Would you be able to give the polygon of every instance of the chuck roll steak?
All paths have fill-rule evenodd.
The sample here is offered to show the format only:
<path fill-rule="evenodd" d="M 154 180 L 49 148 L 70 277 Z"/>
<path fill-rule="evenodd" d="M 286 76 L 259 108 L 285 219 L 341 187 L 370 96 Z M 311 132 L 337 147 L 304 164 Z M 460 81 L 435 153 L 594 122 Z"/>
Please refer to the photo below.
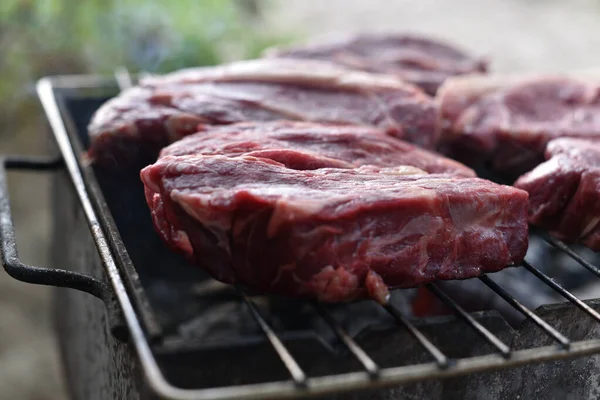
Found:
<path fill-rule="evenodd" d="M 281 121 L 271 122 L 251 122 L 220 126 L 203 125 L 198 128 L 199 132 L 189 136 L 163 149 L 160 156 L 177 156 L 198 154 L 236 156 L 244 155 L 271 159 L 294 169 L 341 168 L 353 168 L 365 165 L 388 167 L 404 165 L 413 166 L 431 173 L 449 173 L 469 177 L 475 177 L 474 171 L 460 163 L 394 138 L 375 128 L 356 126 L 319 124 L 306 122 Z"/>
<path fill-rule="evenodd" d="M 581 73 L 550 76 L 474 77 L 461 77 L 448 79 L 438 92 L 438 129 L 442 134 L 445 149 L 456 158 L 472 166 L 477 163 L 488 162 L 495 171 L 512 177 L 516 177 L 543 162 L 546 145 L 550 140 L 561 137 L 577 137 L 595 140 L 600 139 L 600 80 L 592 73 Z"/>
<path fill-rule="evenodd" d="M 563 138 L 550 141 L 545 152 L 548 160 L 517 180 L 515 186 L 528 191 L 530 195 L 530 204 L 529 219 L 531 223 L 550 230 L 553 235 L 568 242 L 579 242 L 596 251 L 600 251 L 600 142 L 593 142 L 581 139 Z"/>
<path fill-rule="evenodd" d="M 294 170 L 272 160 L 247 156 L 230 157 L 220 155 L 165 156 L 142 170 L 141 174 L 156 230 L 170 246 L 223 282 L 242 285 L 260 292 L 314 298 L 329 302 L 339 302 L 370 296 L 381 302 L 387 301 L 388 287 L 410 287 L 438 279 L 465 279 L 520 263 L 525 255 L 528 241 L 527 212 L 527 192 L 476 178 L 464 178 L 446 174 L 428 174 L 413 167 L 388 168 L 365 166 L 353 169 L 325 168 L 313 170 Z"/>
<path fill-rule="evenodd" d="M 433 100 L 418 88 L 393 76 L 372 74 L 351 70 L 323 61 L 275 59 L 260 59 L 217 66 L 186 69 L 166 75 L 143 79 L 138 86 L 125 91 L 102 106 L 94 116 L 89 126 L 91 143 L 89 154 L 91 160 L 103 166 L 145 165 L 155 160 L 161 148 L 187 135 L 196 132 L 198 124 L 220 125 L 248 121 L 293 120 L 375 126 L 385 130 L 389 134 L 428 148 L 436 145 L 435 114 Z"/>
<path fill-rule="evenodd" d="M 462 51 L 446 43 L 430 38 L 407 34 L 361 34 L 335 39 L 316 41 L 312 43 L 284 48 L 269 49 L 264 55 L 267 57 L 326 60 L 351 68 L 371 72 L 393 74 L 408 82 L 418 85 L 429 94 L 434 95 L 444 80 L 451 76 L 475 73 L 484 73 L 487 68 L 487 62 L 481 59 L 475 59 L 470 57 Z"/>

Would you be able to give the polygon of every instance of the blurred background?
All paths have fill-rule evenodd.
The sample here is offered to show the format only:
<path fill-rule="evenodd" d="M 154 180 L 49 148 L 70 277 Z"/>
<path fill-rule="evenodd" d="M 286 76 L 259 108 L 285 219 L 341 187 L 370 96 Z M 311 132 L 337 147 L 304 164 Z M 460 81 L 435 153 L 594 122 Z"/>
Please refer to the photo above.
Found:
<path fill-rule="evenodd" d="M 438 0 L 196 0 L 0 0 L 0 153 L 45 154 L 45 122 L 34 92 L 35 81 L 44 75 L 76 73 L 111 73 L 116 66 L 125 66 L 132 71 L 164 72 L 184 67 L 257 56 L 266 46 L 304 40 L 309 37 L 351 32 L 394 31 L 419 33 L 447 40 L 476 55 L 490 56 L 492 71 L 555 71 L 600 67 L 600 2 L 596 0 L 456 0 L 452 1 Z M 50 315 L 51 293 L 48 289 L 19 283 L 0 272 L 0 399 L 46 400 L 66 398 Z M 43 265 L 47 264 L 49 225 L 46 194 L 48 183 L 44 176 L 11 174 L 10 185 L 12 204 L 22 260 L 30 264 Z"/>

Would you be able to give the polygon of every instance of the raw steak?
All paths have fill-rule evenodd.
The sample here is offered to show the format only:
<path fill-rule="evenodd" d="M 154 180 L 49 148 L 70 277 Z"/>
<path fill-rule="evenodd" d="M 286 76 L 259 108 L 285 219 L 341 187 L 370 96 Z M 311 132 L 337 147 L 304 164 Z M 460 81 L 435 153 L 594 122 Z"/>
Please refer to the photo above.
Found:
<path fill-rule="evenodd" d="M 418 85 L 433 96 L 444 80 L 451 76 L 473 73 L 484 73 L 487 68 L 487 62 L 481 59 L 473 59 L 458 49 L 440 41 L 424 37 L 404 34 L 364 34 L 316 42 L 289 48 L 271 49 L 265 53 L 265 57 L 279 57 L 286 58 L 328 60 L 347 67 L 370 72 L 393 74 L 408 82 Z"/>
<path fill-rule="evenodd" d="M 546 161 L 530 172 L 523 176 L 514 185 L 527 191 L 530 195 L 529 219 L 531 223 L 549 229 L 553 235 L 570 242 L 580 242 L 596 251 L 600 251 L 600 143 L 581 139 L 562 138 L 554 140 L 549 143 L 546 150 Z"/>
<path fill-rule="evenodd" d="M 312 298 L 330 302 L 346 301 L 370 295 L 381 302 L 387 301 L 388 287 L 410 287 L 437 279 L 463 279 L 498 270 L 521 262 L 527 249 L 527 192 L 476 178 L 461 178 L 446 174 L 427 174 L 413 167 L 379 168 L 368 166 L 351 169 L 294 170 L 274 161 L 252 157 L 200 156 L 167 156 L 142 170 L 141 175 L 156 229 L 167 244 L 221 281 L 245 286 L 260 292 Z"/>
<path fill-rule="evenodd" d="M 438 96 L 439 114 L 438 127 L 443 136 L 444 147 L 455 157 L 470 165 L 487 161 L 494 170 L 515 177 L 529 170 L 542 162 L 546 144 L 552 139 L 559 137 L 575 137 L 600 139 L 600 80 L 591 75 L 582 74 L 567 76 L 538 76 L 451 78 L 441 87 Z"/>
<path fill-rule="evenodd" d="M 331 125 L 305 122 L 275 121 L 242 123 L 225 126 L 200 126 L 198 132 L 170 145 L 161 152 L 161 156 L 174 155 L 174 156 L 199 154 L 236 156 L 245 155 L 271 159 L 294 169 L 341 168 L 352 168 L 364 165 L 373 165 L 387 167 L 406 165 L 413 166 L 431 173 L 452 173 L 463 176 L 474 177 L 475 173 L 464 165 L 389 136 L 382 131 L 375 128 L 343 125 Z"/>
<path fill-rule="evenodd" d="M 140 86 L 127 90 L 101 107 L 93 118 L 89 128 L 91 143 L 89 157 L 102 165 L 114 165 L 154 161 L 160 149 L 168 144 L 194 132 L 199 123 L 220 125 L 246 121 L 266 121 L 283 119 L 377 126 L 396 136 L 426 147 L 431 147 L 436 143 L 435 128 L 435 113 L 433 100 L 416 87 L 391 76 L 371 74 L 349 70 L 324 61 L 272 59 L 245 61 L 221 66 L 186 69 L 164 76 L 148 78 L 141 81 Z"/>

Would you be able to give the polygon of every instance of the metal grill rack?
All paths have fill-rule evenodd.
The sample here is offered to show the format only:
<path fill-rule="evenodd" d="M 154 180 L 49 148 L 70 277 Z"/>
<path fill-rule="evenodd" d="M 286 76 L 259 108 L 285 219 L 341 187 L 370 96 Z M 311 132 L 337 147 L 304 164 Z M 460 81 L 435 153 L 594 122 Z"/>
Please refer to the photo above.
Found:
<path fill-rule="evenodd" d="M 482 371 L 490 369 L 516 366 L 529 362 L 538 362 L 590 354 L 600 352 L 600 340 L 581 342 L 572 342 L 531 310 L 522 304 L 488 276 L 484 275 L 478 278 L 487 286 L 542 330 L 557 343 L 558 347 L 547 347 L 524 350 L 513 351 L 499 338 L 478 322 L 436 284 L 426 284 L 427 289 L 453 310 L 458 317 L 462 319 L 467 327 L 475 331 L 497 350 L 497 354 L 455 360 L 449 358 L 439 349 L 412 323 L 392 305 L 382 305 L 401 326 L 409 332 L 434 361 L 433 363 L 382 369 L 368 355 L 320 305 L 313 303 L 329 326 L 335 331 L 339 339 L 362 365 L 366 374 L 341 376 L 336 377 L 345 385 L 353 384 L 351 379 L 370 380 L 375 384 L 399 384 L 427 378 L 434 378 Z M 319 378 L 314 382 L 308 381 L 301 368 L 258 312 L 249 297 L 242 294 L 243 299 L 252 311 L 253 316 L 261 327 L 289 372 L 294 384 L 300 388 L 324 389 L 327 385 Z M 531 264 L 524 260 L 522 266 L 566 299 L 582 310 L 590 317 L 600 322 L 600 314 Z M 600 271 L 559 240 L 547 237 L 547 242 L 569 255 L 584 267 L 598 275 Z"/>
<path fill-rule="evenodd" d="M 361 371 L 325 376 L 309 377 L 262 314 L 251 297 L 239 290 L 240 301 L 245 303 L 249 311 L 289 374 L 289 380 L 203 389 L 181 389 L 170 384 L 162 374 L 124 282 L 120 274 L 105 231 L 94 207 L 81 172 L 81 168 L 55 96 L 55 88 L 94 87 L 107 84 L 111 79 L 96 77 L 69 77 L 43 78 L 38 84 L 38 93 L 64 160 L 64 164 L 72 180 L 111 285 L 117 299 L 130 334 L 131 341 L 140 360 L 146 380 L 160 397 L 170 399 L 244 399 L 295 398 L 395 385 L 422 380 L 442 378 L 470 373 L 593 354 L 600 352 L 600 339 L 572 341 L 522 303 L 486 275 L 478 279 L 555 341 L 555 345 L 514 350 L 467 312 L 436 283 L 426 285 L 427 289 L 449 307 L 464 324 L 465 329 L 471 329 L 484 339 L 495 351 L 489 354 L 456 359 L 445 354 L 408 318 L 392 305 L 381 306 L 392 316 L 399 329 L 405 329 L 430 357 L 430 362 L 386 368 L 380 367 L 325 308 L 315 302 L 311 304 L 344 346 L 361 365 Z M 600 314 L 529 262 L 524 262 L 521 266 L 585 313 L 588 317 L 600 322 Z M 585 268 L 600 277 L 600 269 L 588 262 L 561 241 L 546 236 L 547 242 L 572 258 Z M 27 163 L 13 162 L 8 167 L 28 167 Z"/>

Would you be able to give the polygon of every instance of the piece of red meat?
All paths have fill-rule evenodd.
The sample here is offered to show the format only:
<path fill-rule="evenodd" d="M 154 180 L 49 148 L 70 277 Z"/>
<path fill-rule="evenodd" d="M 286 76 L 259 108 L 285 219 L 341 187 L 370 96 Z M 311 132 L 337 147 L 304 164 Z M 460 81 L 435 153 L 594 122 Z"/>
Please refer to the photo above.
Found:
<path fill-rule="evenodd" d="M 445 174 L 428 174 L 413 167 L 382 168 L 369 166 L 352 169 L 293 170 L 275 161 L 246 156 L 237 157 L 188 155 L 163 157 L 141 172 L 155 227 L 165 242 L 220 281 L 242 285 L 259 292 L 313 298 L 329 302 L 347 301 L 369 295 L 381 302 L 387 300 L 387 287 L 411 287 L 438 279 L 465 279 L 521 263 L 526 251 L 528 241 L 527 212 L 527 192 L 476 178 L 466 178 Z"/>
<path fill-rule="evenodd" d="M 547 161 L 537 167 L 517 180 L 515 186 L 530 193 L 530 202 L 529 221 L 533 224 L 550 230 L 553 235 L 568 242 L 579 242 L 596 251 L 600 251 L 600 143 L 582 139 L 563 138 L 551 141 L 548 145 L 546 151 Z"/>
<path fill-rule="evenodd" d="M 440 88 L 437 99 L 439 109 L 438 128 L 442 135 L 443 148 L 452 156 L 472 166 L 478 163 L 485 163 L 496 171 L 511 177 L 516 177 L 543 162 L 546 145 L 550 140 L 561 137 L 576 137 L 596 140 L 600 138 L 600 82 L 590 74 L 581 73 L 566 75 L 528 75 L 508 77 L 467 77 L 451 78 Z"/>
<path fill-rule="evenodd" d="M 94 116 L 89 126 L 90 141 L 89 158 L 102 166 L 144 165 L 155 160 L 161 148 L 195 131 L 199 123 L 217 125 L 248 121 L 290 120 L 376 126 L 384 130 L 389 134 L 431 149 L 437 142 L 435 127 L 435 112 L 433 100 L 419 89 L 392 76 L 371 74 L 347 69 L 328 62 L 306 60 L 260 59 L 217 66 L 186 69 L 163 76 L 143 79 L 139 86 L 128 90 L 103 105 Z"/>
<path fill-rule="evenodd" d="M 393 74 L 408 82 L 418 85 L 429 94 L 434 95 L 443 81 L 452 76 L 476 73 L 484 73 L 487 69 L 487 61 L 473 58 L 457 48 L 439 40 L 410 34 L 361 34 L 332 39 L 315 41 L 307 44 L 292 46 L 288 48 L 275 48 L 265 51 L 265 57 L 326 60 L 351 68 L 371 72 Z"/>
<path fill-rule="evenodd" d="M 365 165 L 372 165 L 386 167 L 405 165 L 413 166 L 431 173 L 449 173 L 470 177 L 475 177 L 474 171 L 455 161 L 389 136 L 382 131 L 371 127 L 320 124 L 316 123 L 285 121 L 251 122 L 220 126 L 203 125 L 199 127 L 199 132 L 174 143 L 162 150 L 161 156 L 177 156 L 198 154 L 236 156 L 245 155 L 271 159 L 294 169 L 341 168 L 353 168 Z"/>

